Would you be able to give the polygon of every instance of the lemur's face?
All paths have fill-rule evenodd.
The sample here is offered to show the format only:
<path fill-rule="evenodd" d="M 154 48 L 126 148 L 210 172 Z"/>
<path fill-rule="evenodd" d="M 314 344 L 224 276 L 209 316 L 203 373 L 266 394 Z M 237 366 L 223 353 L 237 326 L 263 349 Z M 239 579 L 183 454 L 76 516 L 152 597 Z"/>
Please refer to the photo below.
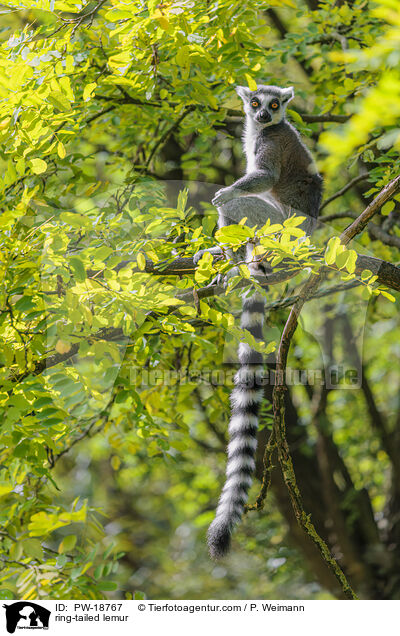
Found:
<path fill-rule="evenodd" d="M 239 86 L 235 89 L 243 101 L 245 114 L 263 127 L 276 124 L 280 122 L 284 116 L 287 104 L 294 96 L 293 86 L 285 89 L 274 86 L 268 86 L 260 85 L 255 92 L 246 87 Z"/>

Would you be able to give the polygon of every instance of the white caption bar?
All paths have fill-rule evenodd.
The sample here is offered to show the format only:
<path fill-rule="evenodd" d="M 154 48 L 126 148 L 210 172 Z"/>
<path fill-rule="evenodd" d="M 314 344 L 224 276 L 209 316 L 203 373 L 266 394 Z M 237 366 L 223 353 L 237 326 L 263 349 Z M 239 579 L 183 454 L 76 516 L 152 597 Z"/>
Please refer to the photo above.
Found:
<path fill-rule="evenodd" d="M 242 601 L 238 600 L 178 601 L 173 600 L 113 601 L 71 600 L 55 601 L 11 601 L 5 601 L 0 610 L 0 620 L 1 634 L 14 634 L 18 636 L 33 636 L 32 631 L 38 632 L 34 636 L 62 636 L 66 635 L 85 636 L 89 634 L 121 636 L 137 634 L 154 633 L 178 636 L 192 634 L 224 634 L 224 630 L 229 632 L 229 636 L 246 636 L 249 630 L 262 630 L 253 633 L 266 634 L 283 634 L 292 633 L 298 636 L 336 636 L 340 633 L 348 634 L 362 632 L 364 636 L 374 636 L 392 625 L 397 624 L 400 607 L 400 601 L 280 601 L 256 600 Z"/>

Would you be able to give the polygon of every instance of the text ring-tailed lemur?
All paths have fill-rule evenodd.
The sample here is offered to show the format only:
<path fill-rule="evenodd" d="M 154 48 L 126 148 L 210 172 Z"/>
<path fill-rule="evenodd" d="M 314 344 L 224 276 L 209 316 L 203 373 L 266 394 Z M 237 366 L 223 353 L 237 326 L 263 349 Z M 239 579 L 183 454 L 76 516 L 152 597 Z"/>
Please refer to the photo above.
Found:
<path fill-rule="evenodd" d="M 302 227 L 310 235 L 319 212 L 322 190 L 322 177 L 318 174 L 310 153 L 301 140 L 298 132 L 285 118 L 286 105 L 294 96 L 293 87 L 283 88 L 261 85 L 254 91 L 240 86 L 235 89 L 243 101 L 246 118 L 243 139 L 247 163 L 246 174 L 232 185 L 218 190 L 212 202 L 218 209 L 218 227 L 239 223 L 243 217 L 247 217 L 246 224 L 250 226 L 263 226 L 269 217 L 272 222 L 281 222 L 290 215 L 295 214 L 307 217 Z M 218 505 L 215 518 L 208 531 L 208 544 L 212 558 L 220 558 L 228 552 L 233 529 L 242 516 L 255 467 L 255 454 L 257 443 L 258 413 L 263 394 L 263 388 L 257 380 L 262 369 L 262 355 L 254 350 L 246 343 L 240 343 L 238 353 L 240 366 L 234 380 L 234 387 L 231 397 L 231 411 L 226 479 Z M 262 340 L 265 299 L 263 295 L 253 292 L 244 296 L 240 327 L 247 329 L 257 340 Z M 196 254 L 195 263 L 199 260 L 204 250 Z M 220 252 L 220 248 L 211 248 L 212 253 Z M 260 273 L 254 265 L 249 271 Z M 243 258 L 239 250 L 235 257 Z"/>

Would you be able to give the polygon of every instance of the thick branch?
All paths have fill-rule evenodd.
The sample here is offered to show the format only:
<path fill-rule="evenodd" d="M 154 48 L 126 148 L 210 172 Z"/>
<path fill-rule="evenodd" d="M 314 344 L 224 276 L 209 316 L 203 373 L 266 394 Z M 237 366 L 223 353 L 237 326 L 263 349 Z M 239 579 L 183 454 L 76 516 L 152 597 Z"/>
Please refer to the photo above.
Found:
<path fill-rule="evenodd" d="M 341 242 L 345 245 L 349 243 L 355 235 L 359 234 L 366 226 L 370 220 L 382 206 L 382 205 L 400 190 L 400 174 L 388 184 L 373 200 L 352 224 L 345 229 L 341 236 Z"/>
<path fill-rule="evenodd" d="M 291 340 L 297 325 L 297 318 L 306 300 L 313 296 L 323 278 L 323 274 L 313 274 L 305 286 L 293 306 L 283 332 L 280 347 L 283 354 L 282 361 L 282 369 L 286 368 L 286 359 Z M 347 243 L 359 232 L 365 227 L 368 221 L 380 208 L 400 187 L 400 175 L 384 188 L 372 202 L 348 228 L 341 235 L 342 242 Z M 359 255 L 356 264 L 356 270 L 359 274 L 363 269 L 369 269 L 378 276 L 379 282 L 400 292 L 400 269 L 390 263 L 371 257 Z M 79 350 L 79 343 L 74 343 L 71 347 L 70 351 L 64 354 L 53 354 L 39 361 L 33 369 L 14 376 L 12 380 L 18 383 L 30 374 L 38 375 L 45 369 L 67 360 L 74 356 Z M 149 262 L 146 266 L 146 271 L 159 274 L 180 274 L 193 272 L 195 268 L 192 258 L 175 259 L 173 266 L 158 263 L 157 267 Z M 186 302 L 191 302 L 194 298 L 193 294 L 196 293 L 197 298 L 204 298 L 220 293 L 225 289 L 221 286 L 214 285 L 197 290 L 192 290 L 181 295 L 180 298 Z M 262 284 L 266 286 L 287 280 L 297 274 L 299 270 L 284 270 L 272 273 L 262 279 Z M 104 329 L 93 335 L 92 339 L 116 340 L 124 338 L 122 330 L 112 328 Z M 117 266 L 118 271 L 132 261 L 124 261 Z M 93 275 L 100 273 L 87 271 Z"/>
<path fill-rule="evenodd" d="M 301 117 L 304 122 L 309 123 L 345 123 L 350 119 L 350 115 L 346 115 L 334 114 L 328 113 L 319 115 L 317 114 L 310 114 L 299 111 L 296 111 Z M 243 114 L 238 110 L 231 109 L 227 109 L 227 117 L 238 117 L 243 118 Z"/>
<path fill-rule="evenodd" d="M 286 369 L 287 357 L 291 341 L 297 326 L 298 317 L 305 303 L 312 294 L 315 293 L 324 277 L 324 272 L 311 275 L 304 287 L 299 298 L 292 308 L 289 316 L 284 328 L 278 350 L 277 361 L 277 376 L 280 387 L 284 387 L 284 374 Z M 342 243 L 347 244 L 353 239 L 355 235 L 363 230 L 372 217 L 388 199 L 400 189 L 400 176 L 398 176 L 383 189 L 351 225 L 346 228 L 340 237 Z M 362 260 L 369 262 L 371 257 L 359 257 Z"/>
<path fill-rule="evenodd" d="M 400 237 L 389 234 L 384 228 L 376 224 L 371 222 L 368 226 L 368 230 L 369 234 L 373 239 L 378 240 L 387 245 L 400 248 Z M 320 217 L 320 221 L 325 223 L 330 221 L 339 219 L 352 218 L 356 219 L 359 216 L 356 213 L 349 210 L 345 212 L 340 212 L 334 213 Z"/>
<path fill-rule="evenodd" d="M 374 257 L 363 255 L 358 255 L 356 263 L 356 273 L 360 274 L 365 269 L 370 269 L 378 278 L 378 283 L 400 292 L 400 268 L 387 261 Z M 148 273 L 160 275 L 186 275 L 194 273 L 196 267 L 193 262 L 193 258 L 178 258 L 169 263 L 163 263 L 155 264 L 151 261 L 147 261 L 145 271 Z M 297 274 L 299 270 L 287 270 L 289 271 L 275 272 L 263 280 L 263 285 L 270 285 L 285 281 Z M 132 262 L 130 261 L 122 261 L 117 268 L 118 270 Z M 211 286 L 208 293 L 203 297 L 214 295 L 214 286 Z M 93 276 L 96 272 L 88 269 L 88 276 Z M 215 294 L 220 293 L 222 289 L 215 287 Z M 202 294 L 202 290 L 198 290 L 198 293 Z"/>
<path fill-rule="evenodd" d="M 80 342 L 72 344 L 68 352 L 62 354 L 56 353 L 50 355 L 40 360 L 35 364 L 34 368 L 12 376 L 9 379 L 13 382 L 18 383 L 22 381 L 30 375 L 38 375 L 46 369 L 53 367 L 62 362 L 64 362 L 70 359 L 79 352 Z M 126 339 L 121 328 L 105 328 L 92 335 L 88 335 L 87 338 L 90 341 L 97 341 L 101 340 L 110 341 L 117 341 Z"/>

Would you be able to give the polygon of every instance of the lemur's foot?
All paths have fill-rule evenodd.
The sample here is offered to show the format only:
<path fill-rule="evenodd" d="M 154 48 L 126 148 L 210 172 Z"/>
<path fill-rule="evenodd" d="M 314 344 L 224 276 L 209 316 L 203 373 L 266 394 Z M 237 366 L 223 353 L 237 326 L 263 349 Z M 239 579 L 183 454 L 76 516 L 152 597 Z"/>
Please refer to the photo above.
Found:
<path fill-rule="evenodd" d="M 239 275 L 239 267 L 233 267 L 233 268 L 224 273 L 219 272 L 206 287 L 216 286 L 215 285 L 223 287 L 227 285 L 228 281 L 235 276 Z"/>
<path fill-rule="evenodd" d="M 237 193 L 234 188 L 230 187 L 226 187 L 217 191 L 212 200 L 212 204 L 216 206 L 216 207 L 220 207 L 228 202 L 233 199 L 237 198 Z"/>
<path fill-rule="evenodd" d="M 259 273 L 265 275 L 265 276 L 271 274 L 273 270 L 272 270 L 271 266 L 268 262 L 264 261 L 265 262 L 260 262 L 257 267 L 259 271 Z"/>
<path fill-rule="evenodd" d="M 213 257 L 216 256 L 223 256 L 223 252 L 221 248 L 217 247 L 213 247 L 215 248 L 203 249 L 198 251 L 193 257 L 193 261 L 196 266 L 200 260 L 204 253 L 211 253 Z"/>
<path fill-rule="evenodd" d="M 225 277 L 223 274 L 219 273 L 211 280 L 211 281 L 206 287 L 220 286 L 224 286 L 225 284 Z"/>

